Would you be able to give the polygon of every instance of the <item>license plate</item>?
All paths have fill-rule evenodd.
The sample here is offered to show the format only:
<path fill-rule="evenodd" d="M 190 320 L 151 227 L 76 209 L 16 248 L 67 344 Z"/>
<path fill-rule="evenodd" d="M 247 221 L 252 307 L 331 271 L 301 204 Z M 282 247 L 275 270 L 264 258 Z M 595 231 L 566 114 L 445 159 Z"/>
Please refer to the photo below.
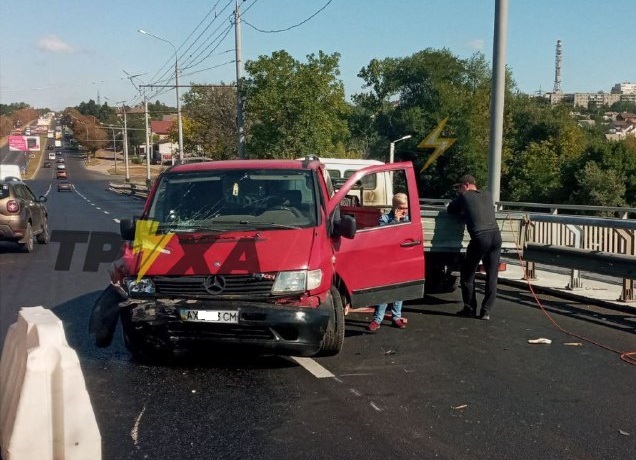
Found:
<path fill-rule="evenodd" d="M 182 321 L 195 322 L 229 323 L 238 323 L 239 315 L 238 311 L 207 310 L 188 310 L 182 309 L 180 312 L 180 317 Z"/>

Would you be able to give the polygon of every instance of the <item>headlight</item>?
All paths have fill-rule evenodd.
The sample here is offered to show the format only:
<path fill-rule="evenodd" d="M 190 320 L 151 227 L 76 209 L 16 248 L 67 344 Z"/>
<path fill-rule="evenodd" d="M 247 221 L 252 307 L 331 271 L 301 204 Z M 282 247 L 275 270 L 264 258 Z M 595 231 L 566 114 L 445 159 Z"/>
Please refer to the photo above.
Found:
<path fill-rule="evenodd" d="M 277 276 L 272 289 L 272 294 L 282 294 L 296 292 L 302 292 L 316 288 L 320 285 L 322 278 L 322 273 L 320 269 L 315 270 L 305 270 L 285 272 L 280 272 Z"/>
<path fill-rule="evenodd" d="M 134 278 L 126 278 L 124 281 L 126 289 L 129 294 L 155 294 L 155 288 L 154 284 L 150 278 L 141 278 L 138 282 L 136 277 Z"/>

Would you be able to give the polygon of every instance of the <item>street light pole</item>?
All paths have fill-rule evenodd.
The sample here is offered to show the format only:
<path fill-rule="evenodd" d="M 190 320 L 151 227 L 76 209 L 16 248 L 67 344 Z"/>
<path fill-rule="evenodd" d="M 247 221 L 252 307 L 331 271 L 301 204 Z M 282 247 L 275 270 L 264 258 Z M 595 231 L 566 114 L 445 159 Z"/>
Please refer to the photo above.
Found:
<path fill-rule="evenodd" d="M 151 171 L 150 164 L 151 160 L 150 151 L 149 126 L 148 104 L 145 89 L 144 87 L 144 96 L 145 118 L 145 137 L 146 169 L 146 183 L 148 188 L 150 188 L 151 180 Z"/>
<path fill-rule="evenodd" d="M 401 141 L 408 139 L 412 137 L 411 135 L 406 135 L 390 143 L 389 162 L 389 163 L 393 163 L 394 161 L 395 144 Z"/>
<path fill-rule="evenodd" d="M 147 35 L 168 44 L 173 47 L 175 58 L 175 83 L 176 99 L 177 109 L 178 125 L 179 147 L 179 158 L 181 162 L 183 159 L 183 129 L 182 122 L 180 98 L 179 93 L 179 82 L 178 59 L 178 55 L 177 50 L 175 46 L 172 42 L 168 40 L 141 29 L 138 29 L 138 32 L 142 34 Z M 173 165 L 175 162 L 174 157 L 173 155 L 172 161 Z"/>
<path fill-rule="evenodd" d="M 127 115 L 125 103 L 122 100 L 122 109 L 124 117 L 124 142 L 123 149 L 124 153 L 125 173 L 125 181 L 130 182 L 129 164 L 128 151 L 127 123 Z"/>

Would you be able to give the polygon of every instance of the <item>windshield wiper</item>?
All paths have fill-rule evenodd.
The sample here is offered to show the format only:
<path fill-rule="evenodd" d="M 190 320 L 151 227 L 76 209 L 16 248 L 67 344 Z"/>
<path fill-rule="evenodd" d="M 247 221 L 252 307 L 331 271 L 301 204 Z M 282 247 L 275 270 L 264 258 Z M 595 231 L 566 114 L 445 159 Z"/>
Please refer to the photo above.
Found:
<path fill-rule="evenodd" d="M 252 226 L 256 228 L 269 228 L 274 227 L 272 228 L 291 229 L 297 229 L 302 227 L 295 225 L 288 225 L 271 222 L 256 221 L 243 220 L 235 223 L 242 225 L 247 225 Z"/>

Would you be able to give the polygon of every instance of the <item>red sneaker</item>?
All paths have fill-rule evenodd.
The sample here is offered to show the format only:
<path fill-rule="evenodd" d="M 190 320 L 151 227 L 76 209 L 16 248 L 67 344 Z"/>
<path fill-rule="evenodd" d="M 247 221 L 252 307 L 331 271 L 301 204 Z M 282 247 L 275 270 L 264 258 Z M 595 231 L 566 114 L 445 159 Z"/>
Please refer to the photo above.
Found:
<path fill-rule="evenodd" d="M 381 326 L 381 324 L 375 321 L 373 321 L 367 326 L 367 330 L 370 332 L 376 332 Z"/>
<path fill-rule="evenodd" d="M 402 318 L 399 318 L 393 321 L 393 326 L 398 328 L 402 329 L 406 328 L 407 322 L 406 320 Z"/>

